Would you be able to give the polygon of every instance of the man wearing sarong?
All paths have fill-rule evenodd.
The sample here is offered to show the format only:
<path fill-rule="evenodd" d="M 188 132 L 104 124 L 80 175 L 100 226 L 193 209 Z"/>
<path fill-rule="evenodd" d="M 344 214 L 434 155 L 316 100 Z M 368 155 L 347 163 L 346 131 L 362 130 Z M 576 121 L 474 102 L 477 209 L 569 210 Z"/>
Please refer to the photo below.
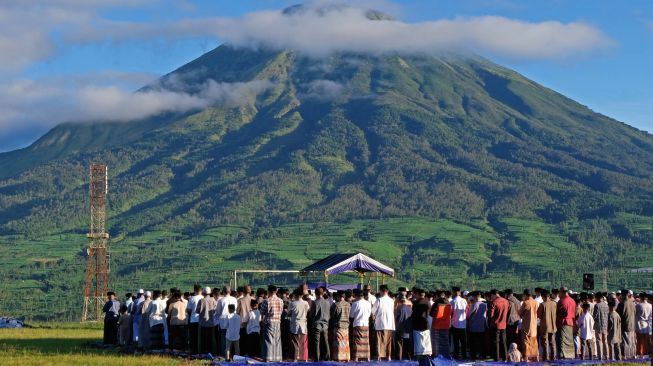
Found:
<path fill-rule="evenodd" d="M 443 293 L 441 293 L 432 306 L 430 312 L 432 319 L 431 337 L 432 351 L 432 356 L 442 356 L 446 358 L 450 357 L 450 341 L 451 313 L 451 305 Z"/>
<path fill-rule="evenodd" d="M 149 349 L 150 344 L 149 327 L 149 319 L 148 310 L 151 303 L 151 297 L 152 295 L 150 291 L 146 291 L 144 295 L 144 301 L 138 306 L 137 311 L 140 315 L 139 330 L 139 348 L 144 349 Z"/>
<path fill-rule="evenodd" d="M 197 352 L 201 354 L 205 354 L 210 352 L 214 353 L 216 349 L 215 328 L 214 318 L 217 306 L 217 302 L 211 294 L 212 292 L 210 287 L 205 287 L 202 292 L 203 298 L 197 303 L 195 312 L 198 314 L 198 341 Z"/>
<path fill-rule="evenodd" d="M 636 323 L 636 309 L 632 298 L 632 294 L 627 290 L 621 290 L 621 300 L 617 307 L 617 312 L 621 318 L 622 334 L 622 352 L 624 359 L 631 359 L 635 357 L 636 353 L 636 337 L 635 333 Z"/>
<path fill-rule="evenodd" d="M 394 300 L 389 297 L 389 291 L 387 285 L 380 286 L 380 295 L 377 299 L 374 308 L 374 322 L 375 328 L 378 360 L 386 359 L 391 361 L 392 355 L 392 346 L 395 328 L 394 309 Z"/>
<path fill-rule="evenodd" d="M 369 320 L 372 312 L 371 305 L 367 300 L 363 299 L 363 295 L 361 289 L 355 289 L 353 293 L 354 295 L 354 300 L 351 307 L 350 320 L 353 326 L 352 336 L 353 340 L 352 356 L 352 360 L 356 362 L 364 360 L 366 361 L 370 361 L 369 339 Z"/>
<path fill-rule="evenodd" d="M 108 300 L 104 305 L 102 310 L 105 314 L 104 323 L 104 330 L 103 343 L 105 344 L 118 345 L 118 322 L 120 314 L 120 302 L 117 300 L 114 292 L 108 292 L 107 295 Z"/>
<path fill-rule="evenodd" d="M 335 296 L 335 302 L 331 307 L 330 321 L 331 325 L 330 327 L 333 332 L 331 350 L 332 354 L 331 359 L 334 361 L 341 361 L 348 362 L 350 359 L 349 334 L 349 319 L 351 306 L 345 299 L 344 292 L 338 291 Z"/>
<path fill-rule="evenodd" d="M 560 359 L 575 359 L 574 336 L 574 327 L 576 312 L 576 304 L 569 294 L 569 290 L 565 287 L 562 287 L 559 292 L 560 300 L 558 301 L 556 313 L 557 321 L 556 321 L 558 344 L 560 345 L 560 349 L 558 350 Z"/>
<path fill-rule="evenodd" d="M 538 316 L 540 323 L 538 333 L 542 347 L 543 352 L 542 357 L 542 361 L 551 361 L 556 359 L 556 334 L 557 328 L 556 324 L 557 318 L 557 305 L 553 300 L 553 295 L 549 295 L 548 291 L 543 289 L 541 293 L 544 301 L 539 305 L 538 312 Z"/>
<path fill-rule="evenodd" d="M 496 289 L 490 291 L 491 298 L 491 302 L 488 308 L 488 323 L 492 334 L 493 352 L 493 357 L 495 361 L 505 361 L 507 358 L 508 349 L 506 341 L 506 330 L 508 315 L 510 304 Z"/>
<path fill-rule="evenodd" d="M 522 355 L 525 361 L 538 361 L 539 357 L 539 352 L 537 338 L 537 321 L 538 303 L 531 296 L 530 290 L 525 289 L 523 293 L 522 303 L 519 312 L 522 321 L 520 335 L 520 343 Z"/>
<path fill-rule="evenodd" d="M 148 310 L 150 330 L 150 337 L 151 347 L 156 350 L 160 350 L 164 348 L 164 325 L 166 321 L 166 301 L 161 296 L 161 292 L 157 290 L 153 292 L 153 300 L 149 306 Z"/>
<path fill-rule="evenodd" d="M 293 292 L 293 300 L 288 307 L 288 316 L 290 317 L 291 349 L 290 354 L 294 361 L 306 361 L 305 354 L 305 339 L 308 333 L 307 322 L 307 316 L 309 309 L 309 304 L 302 299 L 302 291 L 298 289 Z"/>
<path fill-rule="evenodd" d="M 277 287 L 271 284 L 268 288 L 268 297 L 261 304 L 260 310 L 263 327 L 264 353 L 264 357 L 267 362 L 282 362 L 281 326 L 281 318 L 283 310 L 283 301 L 277 295 Z"/>
<path fill-rule="evenodd" d="M 414 289 L 413 295 L 415 300 L 414 301 L 411 317 L 411 321 L 413 337 L 413 354 L 418 359 L 431 356 L 432 352 L 432 348 L 428 318 L 430 307 L 429 301 L 426 297 L 425 291 L 421 289 Z"/>

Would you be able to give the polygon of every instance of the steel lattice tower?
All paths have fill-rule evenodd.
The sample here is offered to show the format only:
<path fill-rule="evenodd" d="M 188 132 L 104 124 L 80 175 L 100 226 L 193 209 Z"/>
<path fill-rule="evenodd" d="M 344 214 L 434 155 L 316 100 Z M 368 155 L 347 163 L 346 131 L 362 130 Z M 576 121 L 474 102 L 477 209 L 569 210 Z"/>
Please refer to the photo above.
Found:
<path fill-rule="evenodd" d="M 90 207 L 91 219 L 90 230 L 87 236 L 89 243 L 84 293 L 84 301 L 81 322 L 101 320 L 103 306 L 106 300 L 106 294 L 109 288 L 109 260 L 108 243 L 109 235 L 105 230 L 105 222 L 106 200 L 108 189 L 107 165 L 92 164 L 90 168 Z"/>

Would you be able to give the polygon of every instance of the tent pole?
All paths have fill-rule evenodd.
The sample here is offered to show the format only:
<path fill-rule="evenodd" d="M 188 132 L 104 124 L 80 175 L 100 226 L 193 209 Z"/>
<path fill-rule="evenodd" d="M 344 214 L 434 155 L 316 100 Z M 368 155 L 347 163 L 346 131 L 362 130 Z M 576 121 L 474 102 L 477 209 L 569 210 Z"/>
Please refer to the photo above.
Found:
<path fill-rule="evenodd" d="M 378 294 L 379 290 L 379 272 L 376 272 L 376 291 Z"/>

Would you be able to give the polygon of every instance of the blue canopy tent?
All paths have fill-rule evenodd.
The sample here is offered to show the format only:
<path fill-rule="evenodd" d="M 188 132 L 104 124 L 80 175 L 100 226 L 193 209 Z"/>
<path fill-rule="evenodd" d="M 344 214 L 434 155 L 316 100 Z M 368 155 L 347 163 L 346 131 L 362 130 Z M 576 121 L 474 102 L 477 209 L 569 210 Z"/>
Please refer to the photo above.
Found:
<path fill-rule="evenodd" d="M 361 253 L 347 254 L 339 253 L 331 255 L 312 264 L 299 271 L 301 275 L 305 276 L 311 273 L 323 273 L 325 282 L 327 285 L 329 277 L 344 272 L 353 271 L 358 273 L 362 285 L 366 273 L 374 273 L 381 274 L 384 281 L 386 276 L 394 277 L 395 270 Z"/>

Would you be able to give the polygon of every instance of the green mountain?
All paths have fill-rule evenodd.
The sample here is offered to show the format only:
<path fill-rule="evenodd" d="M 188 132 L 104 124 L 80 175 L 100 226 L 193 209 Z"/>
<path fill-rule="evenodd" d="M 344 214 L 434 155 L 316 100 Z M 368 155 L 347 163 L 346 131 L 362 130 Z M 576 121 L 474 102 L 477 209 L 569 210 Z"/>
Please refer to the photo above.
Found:
<path fill-rule="evenodd" d="M 0 254 L 4 261 L 0 274 L 0 312 L 27 312 L 16 291 L 53 294 L 80 294 L 85 259 L 82 254 L 88 222 L 88 166 L 92 161 L 108 164 L 110 177 L 108 225 L 112 239 L 112 282 L 118 290 L 132 290 L 138 286 L 189 286 L 195 281 L 213 285 L 227 281 L 234 268 L 298 268 L 335 251 L 361 250 L 399 269 L 396 281 L 431 286 L 458 284 L 469 286 L 579 285 L 582 272 L 596 272 L 598 288 L 604 272 L 609 286 L 650 287 L 650 280 L 629 270 L 653 266 L 651 247 L 653 231 L 653 136 L 597 113 L 510 70 L 478 57 L 465 58 L 394 54 L 376 56 L 344 53 L 321 59 L 304 57 L 292 51 L 250 50 L 223 45 L 167 75 L 142 91 L 162 89 L 200 94 L 209 81 L 222 87 L 243 86 L 234 98 L 197 110 L 126 123 L 63 124 L 55 128 L 26 149 L 0 154 Z M 286 278 L 257 278 L 251 281 L 290 281 Z M 79 310 L 67 310 L 72 318 Z"/>

